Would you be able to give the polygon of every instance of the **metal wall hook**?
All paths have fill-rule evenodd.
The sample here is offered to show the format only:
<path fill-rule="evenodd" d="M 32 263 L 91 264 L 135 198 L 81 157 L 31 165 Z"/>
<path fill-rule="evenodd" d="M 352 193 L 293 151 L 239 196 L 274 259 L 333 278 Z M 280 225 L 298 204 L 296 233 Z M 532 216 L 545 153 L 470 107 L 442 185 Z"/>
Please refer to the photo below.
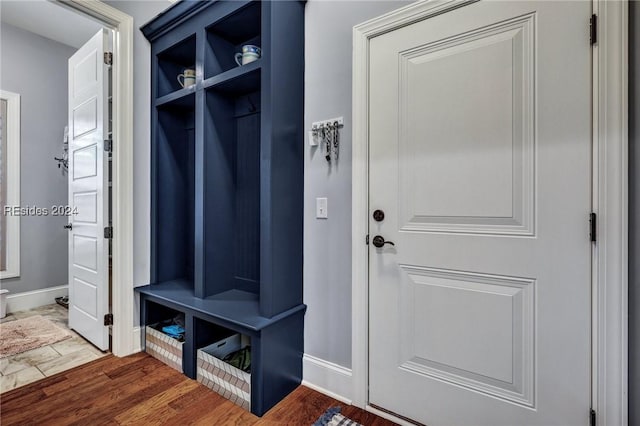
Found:
<path fill-rule="evenodd" d="M 65 170 L 69 169 L 68 168 L 68 161 L 66 158 L 62 158 L 54 157 L 54 160 L 58 162 L 57 167 L 58 165 L 58 168 L 64 167 Z"/>
<path fill-rule="evenodd" d="M 329 164 L 332 160 L 337 161 L 339 155 L 340 129 L 345 125 L 342 117 L 312 123 L 311 129 L 310 142 L 312 146 L 324 145 L 325 154 L 325 158 Z"/>

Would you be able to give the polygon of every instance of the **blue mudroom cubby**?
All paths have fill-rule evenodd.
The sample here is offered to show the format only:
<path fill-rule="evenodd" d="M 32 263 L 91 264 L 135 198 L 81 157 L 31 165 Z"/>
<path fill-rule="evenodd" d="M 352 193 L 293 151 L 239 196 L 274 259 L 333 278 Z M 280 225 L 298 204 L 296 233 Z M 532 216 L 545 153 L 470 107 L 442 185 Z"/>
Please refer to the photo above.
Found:
<path fill-rule="evenodd" d="M 182 371 L 196 379 L 198 350 L 237 333 L 250 342 L 251 365 L 250 384 L 250 409 L 260 416 L 295 388 L 301 381 L 302 370 L 304 306 L 302 299 L 304 25 L 304 2 L 300 1 L 181 1 L 141 28 L 151 45 L 152 129 L 151 141 L 152 189 L 151 233 L 151 283 L 135 290 L 140 294 L 142 324 L 167 320 L 176 313 L 184 314 L 184 343 L 182 347 Z M 235 61 L 245 45 L 259 46 L 261 57 L 252 56 L 241 66 Z M 177 77 L 194 69 L 195 77 L 182 87 Z"/>

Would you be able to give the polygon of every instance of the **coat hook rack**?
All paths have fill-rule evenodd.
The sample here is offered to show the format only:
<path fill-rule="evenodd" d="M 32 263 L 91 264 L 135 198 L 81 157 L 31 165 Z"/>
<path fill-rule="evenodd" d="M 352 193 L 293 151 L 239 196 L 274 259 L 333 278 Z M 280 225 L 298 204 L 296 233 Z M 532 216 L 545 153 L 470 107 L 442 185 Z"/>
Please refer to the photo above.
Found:
<path fill-rule="evenodd" d="M 57 165 L 59 169 L 62 168 L 64 174 L 68 169 L 68 144 L 69 140 L 68 131 L 68 126 L 65 125 L 63 135 L 63 153 L 62 157 L 54 157 L 54 160 L 57 161 Z"/>
<path fill-rule="evenodd" d="M 66 170 L 68 169 L 68 161 L 66 158 L 62 158 L 54 157 L 54 160 L 58 162 L 58 168 L 59 168 L 63 167 L 65 171 Z"/>
<path fill-rule="evenodd" d="M 320 145 L 324 146 L 325 154 L 325 158 L 329 164 L 332 160 L 337 163 L 339 154 L 340 130 L 344 125 L 343 117 L 336 118 L 315 122 L 312 123 L 310 132 L 309 133 L 309 142 L 311 146 L 316 146 Z"/>

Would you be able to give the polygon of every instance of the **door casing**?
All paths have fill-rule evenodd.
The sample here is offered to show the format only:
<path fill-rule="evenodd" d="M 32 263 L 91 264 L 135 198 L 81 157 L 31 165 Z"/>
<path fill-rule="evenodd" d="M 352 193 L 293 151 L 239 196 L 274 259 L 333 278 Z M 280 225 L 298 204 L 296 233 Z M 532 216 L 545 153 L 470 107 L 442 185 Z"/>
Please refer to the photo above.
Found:
<path fill-rule="evenodd" d="M 599 424 L 628 424 L 628 329 L 626 321 L 628 310 L 628 89 L 628 1 L 592 0 L 593 11 L 598 17 L 597 42 L 593 47 L 592 67 L 593 131 L 593 156 L 592 209 L 598 216 L 597 232 L 598 240 L 592 247 L 592 404 Z M 369 405 L 368 396 L 368 289 L 369 251 L 365 241 L 368 231 L 369 198 L 368 177 L 368 86 L 369 42 L 373 37 L 470 2 L 466 0 L 422 0 L 358 25 L 353 30 L 353 75 L 352 256 L 352 404 L 403 424 L 409 424 Z M 585 38 L 588 34 L 589 22 L 585 22 Z M 589 213 L 585 212 L 585 224 Z"/>
<path fill-rule="evenodd" d="M 117 356 L 124 356 L 141 351 L 139 327 L 134 328 L 133 259 L 133 79 L 133 18 L 126 14 L 102 2 L 93 0 L 54 0 L 55 3 L 96 19 L 103 25 L 111 29 L 116 33 L 113 49 L 113 68 L 112 72 L 113 90 L 113 136 L 114 140 L 112 182 L 112 224 L 113 228 L 112 253 L 112 311 L 114 319 L 112 330 L 112 353 Z"/>

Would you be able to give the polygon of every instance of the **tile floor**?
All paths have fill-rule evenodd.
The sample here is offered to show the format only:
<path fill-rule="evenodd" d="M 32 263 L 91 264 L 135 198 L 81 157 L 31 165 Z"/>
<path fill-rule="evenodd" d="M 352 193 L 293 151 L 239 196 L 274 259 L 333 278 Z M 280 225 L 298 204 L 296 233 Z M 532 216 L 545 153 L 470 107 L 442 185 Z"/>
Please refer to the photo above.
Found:
<path fill-rule="evenodd" d="M 106 355 L 85 340 L 76 333 L 68 328 L 68 311 L 57 303 L 40 307 L 32 310 L 9 313 L 0 322 L 12 321 L 36 315 L 40 315 L 52 321 L 61 327 L 70 331 L 72 337 L 68 339 L 28 351 L 0 359 L 0 393 L 16 388 L 41 379 L 78 366 Z"/>

